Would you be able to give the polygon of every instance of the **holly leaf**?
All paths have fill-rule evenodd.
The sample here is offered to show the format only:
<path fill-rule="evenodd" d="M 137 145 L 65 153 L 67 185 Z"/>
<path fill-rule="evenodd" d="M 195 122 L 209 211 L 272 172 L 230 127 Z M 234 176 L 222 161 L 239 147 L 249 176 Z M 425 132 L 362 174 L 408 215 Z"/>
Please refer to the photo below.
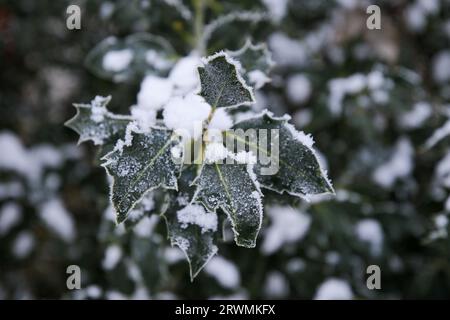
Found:
<path fill-rule="evenodd" d="M 179 145 L 178 139 L 173 136 L 172 131 L 160 128 L 153 128 L 149 133 L 143 133 L 131 131 L 130 136 L 131 144 L 129 141 L 122 145 L 122 148 L 116 148 L 104 157 L 105 163 L 102 164 L 105 168 L 107 172 L 113 179 L 111 190 L 111 199 L 117 215 L 117 223 L 123 222 L 134 207 L 144 196 L 147 192 L 161 186 L 170 189 L 177 189 L 177 179 L 180 169 L 180 164 L 175 163 L 171 153 L 171 148 Z"/>
<path fill-rule="evenodd" d="M 261 199 L 261 193 L 257 184 L 253 171 L 253 165 L 247 164 L 239 164 L 228 158 L 226 164 L 212 163 L 203 165 L 199 175 L 194 182 L 197 187 L 194 197 L 194 201 L 202 203 L 209 210 L 214 211 L 220 207 L 226 213 L 231 223 L 237 245 L 245 247 L 255 247 L 257 236 L 261 227 L 263 210 Z"/>
<path fill-rule="evenodd" d="M 218 249 L 216 244 L 219 237 L 219 223 L 217 215 L 214 211 L 207 211 L 202 205 L 192 203 L 191 201 L 195 191 L 195 186 L 190 186 L 196 175 L 197 166 L 189 166 L 183 170 L 179 180 L 179 185 L 178 192 L 170 192 L 170 204 L 163 216 L 166 222 L 168 234 L 171 244 L 179 247 L 184 253 L 189 263 L 191 280 L 193 280 L 213 256 L 217 253 Z"/>
<path fill-rule="evenodd" d="M 103 145 L 113 137 L 120 135 L 125 132 L 125 129 L 130 121 L 132 120 L 130 116 L 118 115 L 109 112 L 106 107 L 110 101 L 112 97 L 102 97 L 98 96 L 88 104 L 73 104 L 77 111 L 76 115 L 72 118 L 66 121 L 65 125 L 78 133 L 80 137 L 78 143 L 79 144 L 83 142 L 91 140 L 96 145 Z"/>
<path fill-rule="evenodd" d="M 123 39 L 119 39 L 114 37 L 108 37 L 97 45 L 86 57 L 85 64 L 90 71 L 94 73 L 98 77 L 116 82 L 127 82 L 139 79 L 148 74 L 163 76 L 167 75 L 175 62 L 177 57 L 176 53 L 172 46 L 164 39 L 160 37 L 145 33 L 137 33 L 129 36 Z"/>
<path fill-rule="evenodd" d="M 262 43 L 254 45 L 248 38 L 245 44 L 241 49 L 234 51 L 226 51 L 233 58 L 239 61 L 241 65 L 241 71 L 247 83 L 251 84 L 255 89 L 259 89 L 267 83 L 271 81 L 269 74 L 270 71 L 274 65 L 271 53 L 267 48 L 266 44 Z"/>
<path fill-rule="evenodd" d="M 245 82 L 240 75 L 238 71 L 238 64 L 224 52 L 220 52 L 203 60 L 205 66 L 197 68 L 200 76 L 201 88 L 200 94 L 214 109 L 217 108 L 234 107 L 251 104 L 255 101 L 252 90 Z"/>
<path fill-rule="evenodd" d="M 309 195 L 328 193 L 334 193 L 334 190 L 327 176 L 326 172 L 322 169 L 315 152 L 312 147 L 314 142 L 310 136 L 296 130 L 292 125 L 288 123 L 288 117 L 276 118 L 270 112 L 266 111 L 254 118 L 239 122 L 233 126 L 232 130 L 226 132 L 226 140 L 231 139 L 235 141 L 240 142 L 257 154 L 257 162 L 255 165 L 255 172 L 262 187 L 281 193 L 287 192 L 287 193 L 307 199 Z M 245 139 L 242 133 L 248 132 L 248 129 L 256 130 L 258 137 L 256 142 L 252 139 Z M 266 129 L 267 135 L 267 142 L 263 143 L 261 133 L 258 129 Z M 239 135 L 237 129 L 242 129 Z M 232 145 L 230 141 L 226 145 Z"/>

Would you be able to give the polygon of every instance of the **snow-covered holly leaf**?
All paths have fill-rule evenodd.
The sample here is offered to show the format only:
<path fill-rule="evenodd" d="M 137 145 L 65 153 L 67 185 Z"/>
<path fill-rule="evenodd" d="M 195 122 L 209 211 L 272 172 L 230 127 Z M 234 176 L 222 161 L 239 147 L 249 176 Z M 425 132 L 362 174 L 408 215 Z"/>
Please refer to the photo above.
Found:
<path fill-rule="evenodd" d="M 256 244 L 256 239 L 261 227 L 263 210 L 261 199 L 261 194 L 253 172 L 253 165 L 235 163 L 223 164 L 213 163 L 209 164 L 205 163 L 202 167 L 201 172 L 194 182 L 197 187 L 194 197 L 194 201 L 203 203 L 208 210 L 214 211 L 220 207 L 227 215 L 231 222 L 236 244 L 240 246 L 249 247 L 254 247 Z"/>
<path fill-rule="evenodd" d="M 274 61 L 272 59 L 271 54 L 267 47 L 264 43 L 253 45 L 250 40 L 247 40 L 244 46 L 240 49 L 236 51 L 228 51 L 229 55 L 240 62 L 242 69 L 242 74 L 246 81 L 252 85 L 256 89 L 263 87 L 266 83 L 270 82 L 269 72 L 274 65 Z"/>
<path fill-rule="evenodd" d="M 248 105 L 253 103 L 255 99 L 251 88 L 247 85 L 238 72 L 238 64 L 224 52 L 220 52 L 211 56 L 204 60 L 204 66 L 198 68 L 201 85 L 201 90 L 200 95 L 214 108 L 235 107 L 243 105 Z"/>
<path fill-rule="evenodd" d="M 77 132 L 80 136 L 78 143 L 80 143 L 91 140 L 97 145 L 102 145 L 110 138 L 125 131 L 126 127 L 131 120 L 130 116 L 117 115 L 108 111 L 106 107 L 112 97 L 102 97 L 98 96 L 88 104 L 73 104 L 77 111 L 76 115 L 65 123 L 66 126 Z"/>
<path fill-rule="evenodd" d="M 138 80 L 148 74 L 152 74 L 164 76 L 169 72 L 177 57 L 175 51 L 170 44 L 165 39 L 146 33 L 139 33 L 127 37 L 123 40 L 112 37 L 107 38 L 101 42 L 87 55 L 85 63 L 88 69 L 93 72 L 96 76 L 116 82 L 124 82 Z"/>
<path fill-rule="evenodd" d="M 190 203 L 196 187 L 190 186 L 196 175 L 197 166 L 189 166 L 183 170 L 182 174 L 179 180 L 178 192 L 170 192 L 171 203 L 164 215 L 167 224 L 168 236 L 172 245 L 177 245 L 185 254 L 189 263 L 191 279 L 192 281 L 196 276 L 213 256 L 217 253 L 218 249 L 216 243 L 219 237 L 218 217 L 215 211 L 208 212 L 201 204 Z"/>
<path fill-rule="evenodd" d="M 296 130 L 292 125 L 288 123 L 288 117 L 277 118 L 267 111 L 253 118 L 239 122 L 231 129 L 242 129 L 244 133 L 247 129 L 267 129 L 267 143 L 253 143 L 243 140 L 242 137 L 236 134 L 237 131 L 226 131 L 227 139 L 241 140 L 247 147 L 252 148 L 258 153 L 258 160 L 255 166 L 255 172 L 262 187 L 281 193 L 286 192 L 292 195 L 299 196 L 307 199 L 309 195 L 328 193 L 334 193 L 333 187 L 327 177 L 326 172 L 322 169 L 315 152 L 312 147 L 314 142 L 310 136 Z M 277 171 L 273 171 L 274 174 L 263 173 L 264 167 L 268 173 L 267 168 L 275 163 L 278 161 Z M 261 159 L 263 157 L 267 159 L 271 159 L 271 163 L 263 165 Z M 278 151 L 274 147 L 276 138 L 278 138 Z M 278 152 L 278 156 L 273 152 Z M 273 129 L 277 131 L 270 131 Z"/>
<path fill-rule="evenodd" d="M 111 200 L 116 211 L 118 224 L 122 222 L 127 218 L 128 214 L 147 192 L 160 186 L 170 189 L 177 189 L 177 178 L 179 174 L 180 165 L 175 163 L 171 153 L 171 148 L 178 145 L 179 141 L 173 136 L 172 131 L 160 128 L 153 128 L 150 132 L 146 133 L 130 132 L 130 141 L 125 142 L 121 149 L 117 148 L 108 154 L 103 159 L 107 161 L 103 164 L 109 175 L 113 178 L 111 190 Z"/>

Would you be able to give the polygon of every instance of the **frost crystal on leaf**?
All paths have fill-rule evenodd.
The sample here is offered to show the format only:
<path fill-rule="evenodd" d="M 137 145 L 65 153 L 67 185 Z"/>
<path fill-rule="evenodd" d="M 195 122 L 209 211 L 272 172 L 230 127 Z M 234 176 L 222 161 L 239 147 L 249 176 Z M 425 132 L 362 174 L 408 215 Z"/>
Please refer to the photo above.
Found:
<path fill-rule="evenodd" d="M 135 205 L 147 192 L 160 186 L 173 189 L 177 189 L 177 177 L 179 173 L 179 165 L 174 163 L 171 154 L 171 148 L 178 144 L 177 140 L 173 138 L 171 131 L 156 128 L 144 134 L 132 132 L 132 144 L 128 146 L 124 146 L 122 151 L 113 151 L 104 157 L 105 162 L 103 165 L 107 171 L 114 179 L 111 190 L 111 199 L 117 214 L 117 220 L 119 223 L 125 220 L 129 212 Z"/>
<path fill-rule="evenodd" d="M 255 172 L 262 187 L 281 193 L 288 192 L 289 194 L 306 198 L 310 195 L 334 192 L 325 172 L 320 165 L 316 154 L 312 148 L 313 141 L 310 136 L 296 130 L 292 125 L 287 123 L 287 117 L 276 118 L 266 111 L 260 115 L 250 119 L 242 121 L 234 125 L 232 129 L 266 129 L 268 133 L 273 129 L 276 129 L 278 133 L 272 137 L 270 133 L 268 140 L 271 146 L 272 140 L 278 137 L 279 142 L 278 163 L 279 167 L 277 173 L 273 175 L 266 175 L 262 174 L 263 167 L 259 160 L 255 166 Z M 271 157 L 271 148 L 263 146 L 257 146 L 258 158 L 262 156 Z M 226 133 L 229 138 L 236 139 L 240 139 L 231 131 Z"/>
<path fill-rule="evenodd" d="M 256 183 L 253 178 L 251 171 L 254 167 L 241 164 L 231 164 L 221 165 L 215 163 L 211 164 L 204 164 L 198 177 L 193 183 L 198 187 L 194 196 L 194 201 L 198 201 L 204 204 L 210 210 L 215 210 L 219 208 L 226 212 L 231 222 L 235 236 L 235 240 L 238 245 L 246 247 L 254 247 L 256 244 L 256 239 L 260 229 L 262 220 L 262 211 L 261 196 Z"/>
<path fill-rule="evenodd" d="M 238 71 L 238 63 L 232 60 L 229 55 L 223 52 L 220 52 L 204 60 L 204 66 L 198 68 L 201 84 L 201 88 L 200 95 L 214 108 L 233 107 L 252 104 L 254 101 L 253 93 L 251 88 L 247 86 Z"/>
<path fill-rule="evenodd" d="M 124 132 L 126 127 L 131 120 L 131 117 L 127 116 L 116 115 L 107 111 L 106 107 L 112 97 L 107 97 L 105 98 L 97 96 L 90 104 L 73 104 L 77 111 L 76 115 L 65 123 L 66 126 L 77 132 L 80 136 L 78 143 L 91 140 L 97 145 L 102 145 L 108 139 L 122 132 Z"/>

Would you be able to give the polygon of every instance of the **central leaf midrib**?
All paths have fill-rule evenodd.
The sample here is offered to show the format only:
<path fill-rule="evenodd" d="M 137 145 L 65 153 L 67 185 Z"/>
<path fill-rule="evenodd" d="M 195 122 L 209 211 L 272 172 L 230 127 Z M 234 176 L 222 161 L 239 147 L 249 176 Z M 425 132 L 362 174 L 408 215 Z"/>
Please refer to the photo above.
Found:
<path fill-rule="evenodd" d="M 231 209 L 234 216 L 236 215 L 236 209 L 234 208 L 232 198 L 230 192 L 229 192 L 227 184 L 222 174 L 218 164 L 216 162 L 215 164 L 215 168 L 219 176 L 219 178 L 224 188 L 226 194 L 230 203 Z"/>

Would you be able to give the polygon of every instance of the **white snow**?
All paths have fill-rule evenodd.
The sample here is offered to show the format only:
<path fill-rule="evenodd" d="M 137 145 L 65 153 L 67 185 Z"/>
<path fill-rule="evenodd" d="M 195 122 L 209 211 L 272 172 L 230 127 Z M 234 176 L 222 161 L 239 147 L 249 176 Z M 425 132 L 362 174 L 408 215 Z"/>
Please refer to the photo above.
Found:
<path fill-rule="evenodd" d="M 216 142 L 211 143 L 207 144 L 205 152 L 205 161 L 209 163 L 214 163 L 222 160 L 226 158 L 231 154 L 225 146 L 224 147 L 222 143 Z"/>
<path fill-rule="evenodd" d="M 263 253 L 268 255 L 274 253 L 285 244 L 300 241 L 306 234 L 309 229 L 311 221 L 311 217 L 307 214 L 299 210 L 297 210 L 289 206 L 281 206 L 277 205 L 275 206 L 270 206 L 266 208 L 266 212 L 271 219 L 271 224 L 265 231 L 265 237 L 261 249 Z"/>
<path fill-rule="evenodd" d="M 358 222 L 355 226 L 355 232 L 358 238 L 362 241 L 369 243 L 371 252 L 371 254 L 375 255 L 379 255 L 382 251 L 383 239 L 383 232 L 382 228 L 380 224 L 377 220 L 368 218 L 370 219 L 364 219 Z"/>
<path fill-rule="evenodd" d="M 170 80 L 174 86 L 178 94 L 184 95 L 185 94 L 196 91 L 200 86 L 200 80 L 197 68 L 202 65 L 200 57 L 194 55 L 190 55 L 179 60 L 175 65 L 171 71 L 169 75 Z"/>
<path fill-rule="evenodd" d="M 160 109 L 168 102 L 172 95 L 173 91 L 173 84 L 171 80 L 152 75 L 147 75 L 142 82 L 140 88 L 137 98 L 137 102 L 138 106 L 145 109 L 158 110 Z"/>
<path fill-rule="evenodd" d="M 259 89 L 261 88 L 267 83 L 271 82 L 271 78 L 266 75 L 265 73 L 260 70 L 253 70 L 247 73 L 247 74 L 249 82 L 253 85 L 255 89 Z"/>
<path fill-rule="evenodd" d="M 16 198 L 20 197 L 24 194 L 24 190 L 22 186 L 23 185 L 16 181 L 11 181 L 13 182 L 0 183 L 0 201 L 1 199 L 12 198 Z"/>
<path fill-rule="evenodd" d="M 122 250 L 120 246 L 116 245 L 109 245 L 106 250 L 104 258 L 102 262 L 103 269 L 108 270 L 112 270 L 117 264 L 120 260 L 122 256 Z"/>
<path fill-rule="evenodd" d="M 450 79 L 450 51 L 446 50 L 447 51 L 442 51 L 437 54 L 434 58 L 432 64 L 432 68 L 434 80 L 439 83 L 444 83 L 449 81 Z"/>
<path fill-rule="evenodd" d="M 276 32 L 270 36 L 269 40 L 269 44 L 271 49 L 273 53 L 274 59 L 279 65 L 303 65 L 306 63 L 308 56 L 307 49 L 304 43 L 302 43 L 294 39 L 289 38 L 288 36 L 280 32 Z"/>
<path fill-rule="evenodd" d="M 208 117 L 212 107 L 200 96 L 195 94 L 189 94 L 184 97 L 172 97 L 163 110 L 164 122 L 167 128 L 172 129 L 185 138 L 192 138 L 196 139 L 200 137 L 202 133 L 202 124 Z"/>
<path fill-rule="evenodd" d="M 123 49 L 121 50 L 116 50 L 110 51 L 105 54 L 103 58 L 102 64 L 104 69 L 108 71 L 114 72 L 118 72 L 122 71 L 127 68 L 133 59 L 133 52 L 129 49 Z"/>
<path fill-rule="evenodd" d="M 413 168 L 414 162 L 413 163 L 414 150 L 412 145 L 409 139 L 405 137 L 398 139 L 395 148 L 389 160 L 377 168 L 376 169 L 373 174 L 373 178 L 376 183 L 385 188 L 391 188 L 398 179 L 406 177 L 410 174 Z"/>
<path fill-rule="evenodd" d="M 314 141 L 311 135 L 310 134 L 306 134 L 302 131 L 298 131 L 292 124 L 286 123 L 285 126 L 290 132 L 295 139 L 300 142 L 304 145 L 311 149 L 312 149 L 313 145 L 314 145 Z"/>
<path fill-rule="evenodd" d="M 308 125 L 312 120 L 313 115 L 310 109 L 302 109 L 304 110 L 297 111 L 293 116 L 293 121 L 297 127 L 302 128 Z"/>
<path fill-rule="evenodd" d="M 310 96 L 312 91 L 312 87 L 310 82 L 308 78 L 303 74 L 296 74 L 291 76 L 287 79 L 286 92 L 288 98 L 291 103 L 296 104 L 301 104 L 307 101 Z"/>
<path fill-rule="evenodd" d="M 156 110 L 145 108 L 143 108 L 139 106 L 132 106 L 131 109 L 131 114 L 133 118 L 137 123 L 141 131 L 146 132 L 150 131 L 151 127 L 155 125 L 156 121 L 156 117 L 157 113 Z"/>
<path fill-rule="evenodd" d="M 218 219 L 217 214 L 213 212 L 207 212 L 202 205 L 191 204 L 182 209 L 177 212 L 177 218 L 182 228 L 187 228 L 189 224 L 198 225 L 201 229 L 202 233 L 210 231 L 214 232 L 217 231 Z"/>
<path fill-rule="evenodd" d="M 65 241 L 73 241 L 76 235 L 74 223 L 71 215 L 66 209 L 63 204 L 61 200 L 57 198 L 53 198 L 45 202 L 40 206 L 39 211 L 39 216 L 49 228 Z"/>
<path fill-rule="evenodd" d="M 12 202 L 8 202 L 3 205 L 0 209 L 0 236 L 2 236 L 8 233 L 10 229 L 17 225 L 22 219 L 22 212 L 21 207 L 19 207 L 16 203 Z"/>
<path fill-rule="evenodd" d="M 271 298 L 283 298 L 289 294 L 289 286 L 288 282 L 282 273 L 275 271 L 271 271 L 267 276 L 264 286 L 264 291 L 265 295 Z"/>
<path fill-rule="evenodd" d="M 205 267 L 205 272 L 215 278 L 220 284 L 222 286 L 229 289 L 237 288 L 240 284 L 240 275 L 238 270 L 236 266 L 232 263 L 220 256 L 214 256 Z"/>
<path fill-rule="evenodd" d="M 180 261 L 184 260 L 185 256 L 183 253 L 179 248 L 175 247 L 169 247 L 164 250 L 164 256 L 165 260 L 169 265 L 174 264 Z"/>
<path fill-rule="evenodd" d="M 105 106 L 105 102 L 109 100 L 111 98 L 109 97 L 96 96 L 91 102 L 91 120 L 92 120 L 97 123 L 104 121 L 104 117 L 107 113 L 107 110 Z"/>
<path fill-rule="evenodd" d="M 18 173 L 27 178 L 30 183 L 35 183 L 40 179 L 45 168 L 57 168 L 62 164 L 64 160 L 72 157 L 67 152 L 64 147 L 60 150 L 48 144 L 43 144 L 37 145 L 30 149 L 29 150 L 25 149 L 22 143 L 16 135 L 10 132 L 5 131 L 0 133 L 0 150 L 4 150 L 7 152 L 0 152 L 0 169 L 10 170 Z"/>
<path fill-rule="evenodd" d="M 168 60 L 165 56 L 161 55 L 158 51 L 150 49 L 146 52 L 145 57 L 146 62 L 151 66 L 158 70 L 168 70 L 172 65 L 172 61 Z"/>
<path fill-rule="evenodd" d="M 143 237 L 149 237 L 153 232 L 155 228 L 159 221 L 159 216 L 155 214 L 152 215 L 143 217 L 133 228 L 133 232 L 138 236 Z"/>
<path fill-rule="evenodd" d="M 430 117 L 432 113 L 432 109 L 429 103 L 425 102 L 417 102 L 411 110 L 401 115 L 399 122 L 402 127 L 408 129 L 412 129 L 421 127 L 424 122 Z"/>
<path fill-rule="evenodd" d="M 383 104 L 387 102 L 389 97 L 386 90 L 390 89 L 391 82 L 384 78 L 383 73 L 379 70 L 373 70 L 366 75 L 361 73 L 356 73 L 347 77 L 335 78 L 329 81 L 328 85 L 330 92 L 328 100 L 328 106 L 332 114 L 337 115 L 342 112 L 343 102 L 347 95 L 356 95 L 366 89 L 369 89 L 373 100 L 377 103 Z"/>
<path fill-rule="evenodd" d="M 439 142 L 446 137 L 450 135 L 450 120 L 448 120 L 443 126 L 435 130 L 432 136 L 428 139 L 427 140 L 425 144 L 427 148 L 431 148 Z"/>
<path fill-rule="evenodd" d="M 353 298 L 353 293 L 350 286 L 347 281 L 341 279 L 335 278 L 329 278 L 322 283 L 316 291 L 314 299 L 317 300 L 349 300 Z"/>
<path fill-rule="evenodd" d="M 33 235 L 29 232 L 27 231 L 22 231 L 22 232 L 18 234 L 12 246 L 12 250 L 15 256 L 19 258 L 24 258 L 29 255 L 29 254 L 33 249 L 35 245 L 35 239 Z"/>
<path fill-rule="evenodd" d="M 233 126 L 233 122 L 232 119 L 224 108 L 220 108 L 215 110 L 211 119 L 208 126 L 209 129 L 216 129 L 221 131 L 225 131 Z"/>
<path fill-rule="evenodd" d="M 441 185 L 445 187 L 450 187 L 450 151 L 448 151 L 444 158 L 439 161 L 436 167 L 435 171 L 435 175 L 437 182 Z"/>
<path fill-rule="evenodd" d="M 276 22 L 280 22 L 285 16 L 287 11 L 287 7 L 289 0 L 262 0 L 262 1 L 266 7 L 269 12 L 271 19 Z"/>

